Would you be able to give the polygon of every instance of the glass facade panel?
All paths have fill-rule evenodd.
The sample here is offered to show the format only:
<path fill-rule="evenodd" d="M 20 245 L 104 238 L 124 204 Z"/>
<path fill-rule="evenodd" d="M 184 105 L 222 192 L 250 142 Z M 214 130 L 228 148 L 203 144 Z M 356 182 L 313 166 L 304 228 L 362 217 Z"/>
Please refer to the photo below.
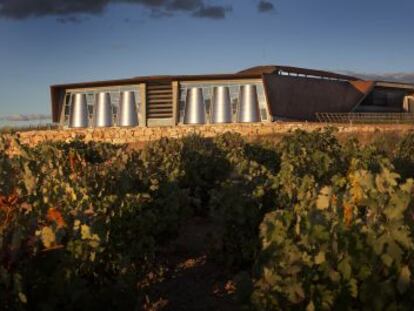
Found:
<path fill-rule="evenodd" d="M 257 91 L 261 121 L 268 121 L 268 111 L 265 93 L 263 83 L 262 81 L 249 81 L 211 81 L 205 82 L 180 82 L 179 121 L 181 125 L 184 121 L 185 108 L 186 102 L 187 90 L 193 88 L 202 88 L 203 92 L 204 102 L 207 114 L 207 123 L 211 123 L 211 105 L 213 88 L 219 86 L 224 86 L 229 87 L 230 97 L 232 105 L 233 122 L 236 122 L 236 115 L 239 104 L 240 91 L 240 87 L 244 85 L 254 85 L 257 87 Z"/>

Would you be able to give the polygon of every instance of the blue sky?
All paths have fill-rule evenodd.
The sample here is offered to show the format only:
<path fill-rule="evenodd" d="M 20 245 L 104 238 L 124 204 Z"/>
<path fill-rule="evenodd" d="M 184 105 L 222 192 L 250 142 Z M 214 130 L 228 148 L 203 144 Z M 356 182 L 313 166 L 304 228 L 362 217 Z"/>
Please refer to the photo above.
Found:
<path fill-rule="evenodd" d="M 95 7 L 72 7 L 65 4 L 75 0 L 0 0 L 0 118 L 14 114 L 50 113 L 49 85 L 57 83 L 124 78 L 140 75 L 162 74 L 235 72 L 250 66 L 262 64 L 280 64 L 338 71 L 384 74 L 405 73 L 414 73 L 414 0 L 346 0 L 262 0 L 263 12 L 258 9 L 259 0 L 128 0 L 88 0 Z M 61 4 L 57 9 L 49 6 L 35 7 L 40 3 L 49 1 Z M 184 8 L 171 6 L 174 1 L 188 5 Z"/>

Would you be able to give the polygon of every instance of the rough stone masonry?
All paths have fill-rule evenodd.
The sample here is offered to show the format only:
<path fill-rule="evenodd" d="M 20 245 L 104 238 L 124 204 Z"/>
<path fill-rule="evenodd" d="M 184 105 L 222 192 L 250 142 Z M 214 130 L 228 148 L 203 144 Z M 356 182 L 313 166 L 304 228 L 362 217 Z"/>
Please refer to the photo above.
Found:
<path fill-rule="evenodd" d="M 192 134 L 198 134 L 205 137 L 211 137 L 228 132 L 238 133 L 243 136 L 248 137 L 260 137 L 281 134 L 285 134 L 296 129 L 300 129 L 308 131 L 325 128 L 328 125 L 320 123 L 299 123 L 276 122 L 272 123 L 257 123 L 212 125 L 192 126 L 159 127 L 149 128 L 140 127 L 132 128 L 120 128 L 68 129 L 27 131 L 18 133 L 21 142 L 30 146 L 46 141 L 70 141 L 76 138 L 88 141 L 106 142 L 115 144 L 142 143 L 157 140 L 163 137 L 178 138 Z M 335 125 L 329 124 L 338 129 L 338 133 L 361 134 L 380 132 L 394 132 L 399 134 L 414 131 L 414 124 L 360 125 L 350 125 L 339 124 Z"/>

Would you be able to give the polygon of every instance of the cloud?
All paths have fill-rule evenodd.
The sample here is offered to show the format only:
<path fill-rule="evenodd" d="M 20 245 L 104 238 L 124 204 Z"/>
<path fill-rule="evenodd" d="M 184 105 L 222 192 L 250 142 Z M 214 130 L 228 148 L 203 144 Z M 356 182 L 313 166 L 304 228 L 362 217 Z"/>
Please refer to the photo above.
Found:
<path fill-rule="evenodd" d="M 273 3 L 269 1 L 265 0 L 261 0 L 258 4 L 257 8 L 259 12 L 263 13 L 268 12 L 274 11 L 275 9 L 275 7 Z"/>
<path fill-rule="evenodd" d="M 217 19 L 223 19 L 226 17 L 226 13 L 232 11 L 232 7 L 214 6 L 206 6 L 202 5 L 198 10 L 193 13 L 193 16 L 204 18 Z"/>
<path fill-rule="evenodd" d="M 20 114 L 15 114 L 17 115 L 12 115 L 1 117 L 0 116 L 0 120 L 5 121 L 10 121 L 14 122 L 19 121 L 34 121 L 47 120 L 51 120 L 51 116 L 50 115 L 40 114 L 26 114 L 28 115 Z"/>
<path fill-rule="evenodd" d="M 370 73 L 365 73 L 350 71 L 342 71 L 342 73 L 349 75 L 354 76 L 358 78 L 366 80 L 383 81 L 397 82 L 414 83 L 414 72 L 405 72 L 383 73 L 376 74 Z"/>
<path fill-rule="evenodd" d="M 168 17 L 172 17 L 173 15 L 173 13 L 169 11 L 157 9 L 151 9 L 150 17 L 156 19 Z"/>
<path fill-rule="evenodd" d="M 0 17 L 8 18 L 18 20 L 32 17 L 57 16 L 59 22 L 80 22 L 73 17 L 79 14 L 98 15 L 104 12 L 109 4 L 124 3 L 136 5 L 149 9 L 151 13 L 150 17 L 157 17 L 170 16 L 177 12 L 181 12 L 188 13 L 195 17 L 217 19 L 225 18 L 227 12 L 231 11 L 231 8 L 219 5 L 211 5 L 206 2 L 208 0 L 0 0 Z M 65 16 L 70 16 L 70 19 L 64 19 Z"/>
<path fill-rule="evenodd" d="M 62 16 L 80 13 L 91 14 L 100 14 L 108 4 L 110 0 L 0 0 L 0 15 L 6 17 L 13 19 L 23 19 L 35 16 L 46 16 L 50 15 L 57 16 Z"/>
<path fill-rule="evenodd" d="M 56 21 L 62 24 L 66 24 L 70 23 L 75 24 L 79 24 L 83 22 L 88 20 L 88 18 L 83 18 L 76 16 L 64 16 L 56 18 Z"/>
<path fill-rule="evenodd" d="M 178 10 L 189 11 L 193 11 L 198 9 L 203 6 L 203 2 L 200 0 L 173 0 L 168 4 L 168 8 L 172 10 Z"/>

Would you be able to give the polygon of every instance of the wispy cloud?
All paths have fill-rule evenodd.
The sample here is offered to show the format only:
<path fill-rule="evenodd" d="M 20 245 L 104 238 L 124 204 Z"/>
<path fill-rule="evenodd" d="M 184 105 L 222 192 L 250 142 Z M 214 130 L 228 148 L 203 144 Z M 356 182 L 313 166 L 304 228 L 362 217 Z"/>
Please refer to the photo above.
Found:
<path fill-rule="evenodd" d="M 405 72 L 383 73 L 364 73 L 352 71 L 342 71 L 342 73 L 360 78 L 366 80 L 387 81 L 393 82 L 397 82 L 414 83 L 414 72 Z"/>
<path fill-rule="evenodd" d="M 267 0 L 260 0 L 260 1 L 257 6 L 258 11 L 262 13 L 271 12 L 275 10 L 275 7 L 273 3 Z"/>
<path fill-rule="evenodd" d="M 183 12 L 199 18 L 224 19 L 227 13 L 231 11 L 231 7 L 219 5 L 211 4 L 205 0 L 0 0 L 0 16 L 13 19 L 24 19 L 32 17 L 51 16 L 56 16 L 61 18 L 57 21 L 64 22 L 80 22 L 74 17 L 78 14 L 87 14 L 94 15 L 101 14 L 106 9 L 108 5 L 118 3 L 125 3 L 133 5 L 137 5 L 149 9 L 152 17 L 170 16 L 177 12 Z M 64 20 L 65 15 L 70 17 Z"/>
<path fill-rule="evenodd" d="M 42 114 L 18 114 L 14 115 L 4 116 L 0 117 L 0 121 L 20 122 L 23 121 L 38 121 L 51 120 L 51 116 L 50 115 Z"/>
<path fill-rule="evenodd" d="M 83 22 L 88 20 L 88 18 L 87 17 L 71 16 L 64 16 L 56 18 L 57 22 L 61 23 L 62 24 L 69 24 L 67 23 L 79 24 Z"/>
<path fill-rule="evenodd" d="M 193 16 L 202 18 L 219 19 L 223 19 L 225 18 L 227 13 L 232 11 L 232 7 L 216 6 L 204 5 L 200 7 L 193 13 Z"/>

